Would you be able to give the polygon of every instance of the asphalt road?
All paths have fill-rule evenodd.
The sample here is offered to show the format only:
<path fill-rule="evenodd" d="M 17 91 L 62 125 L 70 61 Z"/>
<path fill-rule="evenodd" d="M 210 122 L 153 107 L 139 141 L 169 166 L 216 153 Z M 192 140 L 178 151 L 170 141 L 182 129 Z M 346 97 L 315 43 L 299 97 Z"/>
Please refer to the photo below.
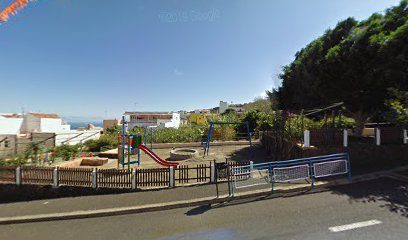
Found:
<path fill-rule="evenodd" d="M 39 239 L 43 240 L 50 239 L 56 240 L 73 239 L 164 239 L 168 240 L 179 239 L 221 239 L 225 240 L 258 239 L 374 239 L 408 239 L 408 183 L 389 179 L 378 180 L 332 188 L 331 191 L 283 198 L 267 199 L 259 199 L 231 204 L 179 209 L 157 212 L 89 219 L 10 225 L 0 226 L 0 239 Z"/>

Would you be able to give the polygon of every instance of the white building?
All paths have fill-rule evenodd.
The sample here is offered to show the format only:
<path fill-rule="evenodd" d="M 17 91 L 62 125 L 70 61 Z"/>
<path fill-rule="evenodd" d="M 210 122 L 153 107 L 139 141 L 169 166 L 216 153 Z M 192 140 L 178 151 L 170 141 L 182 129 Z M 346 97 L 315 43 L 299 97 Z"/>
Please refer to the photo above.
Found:
<path fill-rule="evenodd" d="M 135 127 L 146 127 L 151 126 L 171 128 L 179 128 L 180 124 L 180 113 L 160 112 L 125 112 L 124 115 L 128 124 L 128 129 L 132 129 Z"/>
<path fill-rule="evenodd" d="M 58 146 L 63 144 L 67 144 L 71 145 L 84 142 L 91 139 L 99 139 L 102 129 L 98 128 L 83 130 L 71 130 L 70 125 L 65 123 L 62 118 L 55 114 L 40 113 L 14 114 L 4 114 L 0 114 L 0 136 L 13 135 L 18 139 L 22 138 L 26 138 L 35 134 L 42 134 L 44 135 L 52 133 L 55 137 L 55 145 Z"/>
<path fill-rule="evenodd" d="M 22 130 L 21 133 L 41 132 L 54 133 L 58 133 L 70 131 L 70 125 L 66 124 L 57 114 L 35 113 L 27 113 L 24 117 L 24 122 L 22 126 Z"/>
<path fill-rule="evenodd" d="M 219 114 L 221 114 L 225 112 L 229 107 L 228 102 L 220 101 L 219 108 Z"/>
<path fill-rule="evenodd" d="M 18 114 L 8 114 L 2 113 L 4 114 L 0 114 L 0 134 L 4 134 L 6 135 L 10 134 L 11 135 L 15 135 L 20 134 L 23 122 L 23 116 Z"/>
<path fill-rule="evenodd" d="M 228 104 L 228 102 L 220 101 L 219 108 L 219 112 L 220 114 L 224 113 L 227 109 L 231 109 L 238 113 L 240 113 L 245 112 L 244 105 L 242 104 Z"/>

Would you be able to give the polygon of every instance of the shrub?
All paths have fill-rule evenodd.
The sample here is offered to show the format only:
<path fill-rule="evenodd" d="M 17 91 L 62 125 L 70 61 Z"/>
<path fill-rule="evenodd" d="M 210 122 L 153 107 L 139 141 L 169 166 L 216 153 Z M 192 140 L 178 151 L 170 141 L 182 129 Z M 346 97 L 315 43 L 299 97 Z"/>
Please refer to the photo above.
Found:
<path fill-rule="evenodd" d="M 95 140 L 89 140 L 84 143 L 85 146 L 88 147 L 89 151 L 96 152 L 101 151 L 99 150 L 103 147 L 110 149 L 113 149 L 117 147 L 118 145 L 118 134 L 103 134 L 99 139 Z"/>
<path fill-rule="evenodd" d="M 80 152 L 81 152 L 82 144 L 78 144 L 74 145 L 64 145 L 54 148 L 54 151 L 52 155 L 51 159 L 54 160 L 59 157 L 63 159 L 65 161 L 67 161 L 75 157 L 77 157 Z"/>

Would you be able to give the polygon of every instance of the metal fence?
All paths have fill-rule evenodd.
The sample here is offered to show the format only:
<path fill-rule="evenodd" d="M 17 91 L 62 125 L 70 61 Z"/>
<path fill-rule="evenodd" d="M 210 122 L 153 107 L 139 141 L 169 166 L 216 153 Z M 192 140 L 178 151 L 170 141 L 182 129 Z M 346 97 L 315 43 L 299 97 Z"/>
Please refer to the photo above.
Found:
<path fill-rule="evenodd" d="M 291 182 L 308 179 L 311 179 L 311 186 L 313 187 L 315 179 L 326 177 L 346 174 L 351 178 L 351 168 L 349 154 L 345 153 L 341 153 L 335 154 L 308 158 L 304 158 L 284 161 L 280 161 L 233 167 L 231 169 L 232 195 L 236 189 L 270 184 L 273 192 L 275 183 Z"/>

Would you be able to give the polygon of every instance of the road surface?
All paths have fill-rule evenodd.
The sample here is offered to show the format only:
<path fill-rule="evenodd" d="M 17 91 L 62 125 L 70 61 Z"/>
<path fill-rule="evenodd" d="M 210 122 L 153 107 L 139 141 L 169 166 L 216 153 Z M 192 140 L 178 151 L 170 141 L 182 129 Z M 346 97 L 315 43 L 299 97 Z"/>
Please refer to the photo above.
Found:
<path fill-rule="evenodd" d="M 231 204 L 178 209 L 156 212 L 99 218 L 23 224 L 0 226 L 0 239 L 39 239 L 43 240 L 86 239 L 162 239 L 166 240 L 181 239 L 221 239 L 225 240 L 262 239 L 373 239 L 408 239 L 408 186 L 406 182 L 385 178 L 377 180 L 332 188 L 331 191 L 290 197 L 270 199 L 253 199 Z"/>

